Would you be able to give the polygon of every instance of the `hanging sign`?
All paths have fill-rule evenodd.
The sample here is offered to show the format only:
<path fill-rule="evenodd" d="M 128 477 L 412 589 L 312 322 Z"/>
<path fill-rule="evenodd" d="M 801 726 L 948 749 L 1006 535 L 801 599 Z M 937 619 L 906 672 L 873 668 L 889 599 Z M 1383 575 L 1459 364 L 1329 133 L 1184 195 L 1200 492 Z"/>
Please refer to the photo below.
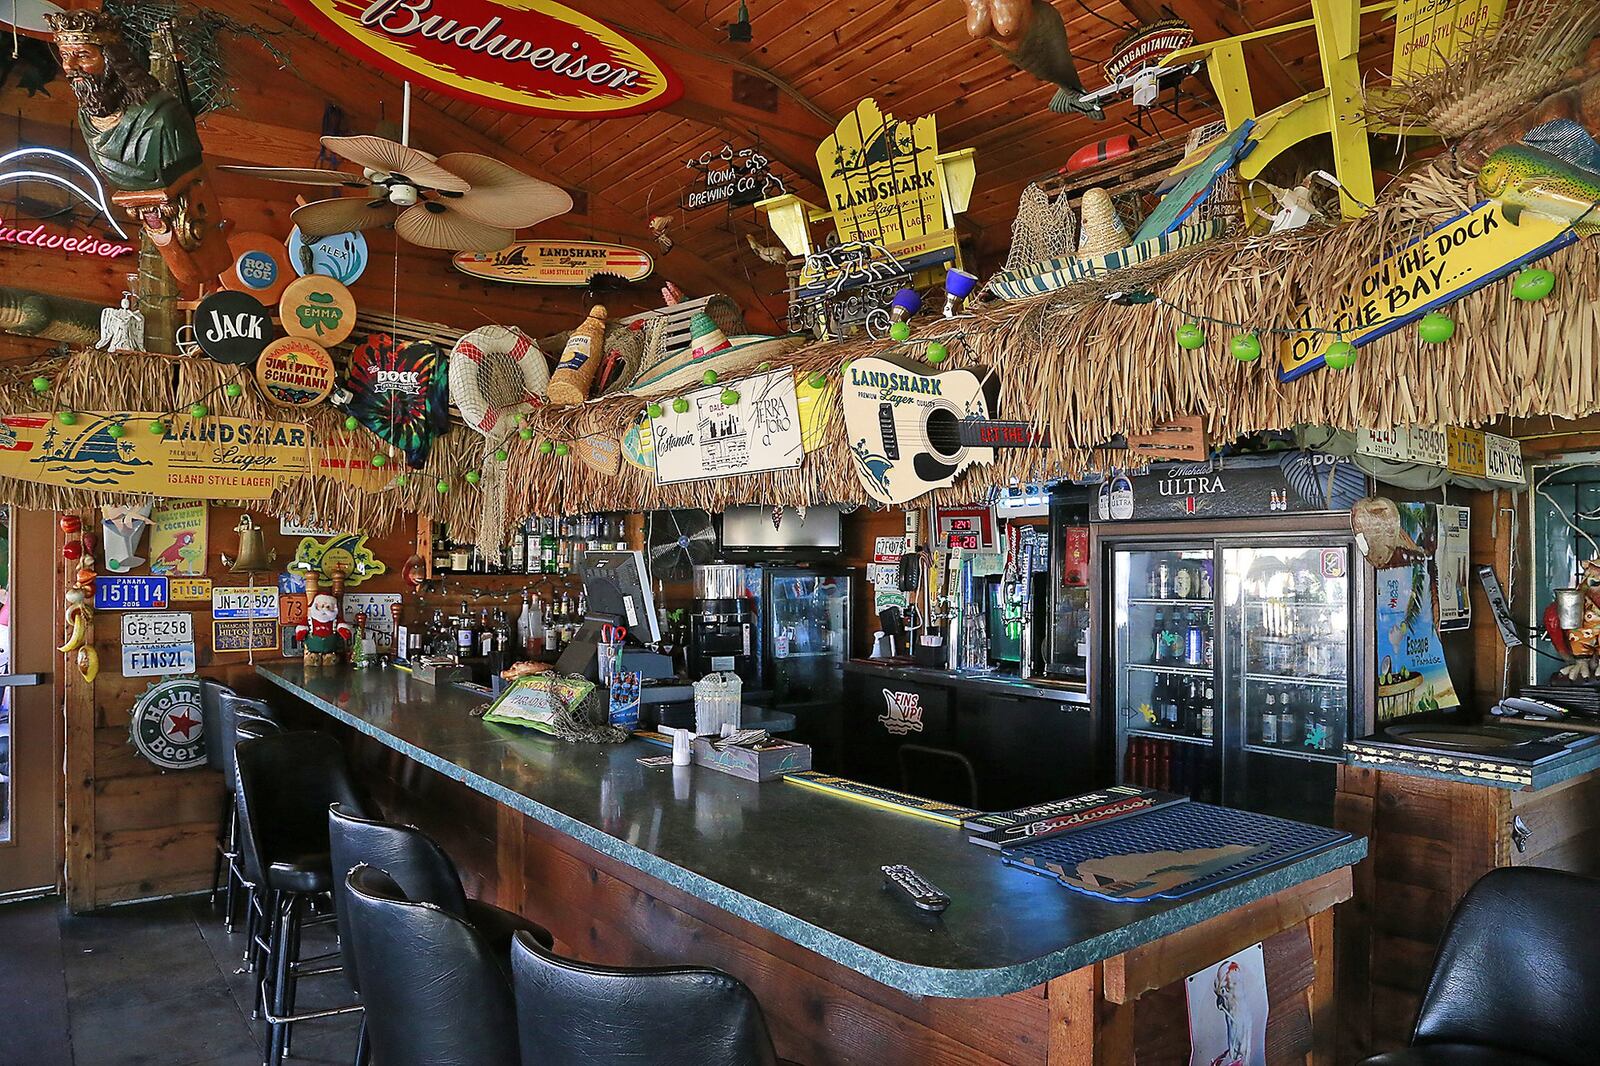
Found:
<path fill-rule="evenodd" d="M 159 681 L 138 698 L 131 712 L 130 725 L 130 740 L 141 755 L 158 767 L 177 770 L 205 766 L 205 744 L 202 726 L 203 712 L 200 682 L 191 676 Z"/>
<path fill-rule="evenodd" d="M 163 577 L 121 575 L 96 577 L 94 584 L 94 598 L 93 605 L 96 610 L 165 610 L 169 603 L 169 592 L 168 579 Z"/>
<path fill-rule="evenodd" d="M 275 623 L 278 616 L 278 589 L 274 586 L 214 588 L 212 596 L 212 615 L 214 619 L 272 619 Z"/>
<path fill-rule="evenodd" d="M 658 483 L 667 484 L 798 467 L 803 457 L 799 413 L 792 372 L 788 368 L 694 391 L 687 396 L 688 408 L 683 414 L 673 410 L 671 404 L 661 406 L 661 415 L 650 421 Z M 732 405 L 722 402 L 730 390 L 738 396 Z"/>
<path fill-rule="evenodd" d="M 276 303 L 291 278 L 289 253 L 283 242 L 267 234 L 256 232 L 231 233 L 226 241 L 234 262 L 219 280 L 226 289 L 252 294 L 266 304 Z"/>
<path fill-rule="evenodd" d="M 1434 557 L 1437 580 L 1438 628 L 1442 632 L 1470 629 L 1472 611 L 1469 580 L 1470 574 L 1470 510 L 1467 506 L 1436 505 L 1437 519 L 1437 546 Z"/>
<path fill-rule="evenodd" d="M 354 397 L 349 412 L 380 438 L 404 450 L 408 464 L 419 468 L 426 460 L 433 439 L 446 431 L 449 423 L 448 388 L 448 359 L 439 344 L 419 339 L 399 346 L 391 335 L 374 332 L 352 350 L 346 384 Z"/>
<path fill-rule="evenodd" d="M 276 651 L 279 646 L 279 623 L 274 619 L 213 620 L 212 646 L 214 652 Z"/>
<path fill-rule="evenodd" d="M 127 676 L 157 676 L 193 672 L 196 666 L 192 616 L 186 612 L 143 614 L 125 614 L 121 616 L 121 639 L 122 675 Z"/>
<path fill-rule="evenodd" d="M 261 499 L 270 496 L 283 478 L 307 473 L 309 432 L 304 425 L 210 416 L 204 419 L 136 412 L 80 413 L 70 427 L 45 414 L 0 417 L 0 477 L 107 492 L 216 499 Z M 160 418 L 166 427 L 163 435 L 148 432 L 147 423 Z M 122 436 L 112 436 L 112 426 L 122 427 Z"/>
<path fill-rule="evenodd" d="M 311 537 L 302 538 L 293 558 L 295 567 L 302 570 L 316 570 L 324 583 L 331 582 L 335 573 L 341 571 L 345 574 L 344 585 L 348 588 L 357 587 L 369 578 L 381 575 L 387 571 L 387 567 L 367 546 L 366 534 L 339 534 L 324 541 Z"/>
<path fill-rule="evenodd" d="M 208 541 L 207 532 L 208 504 L 203 500 L 165 500 L 158 504 L 152 515 L 151 553 L 150 568 L 152 574 L 199 575 L 204 573 Z M 205 596 L 188 598 L 209 598 L 209 591 Z"/>
<path fill-rule="evenodd" d="M 302 276 L 314 274 L 330 277 L 347 286 L 354 284 L 363 275 L 369 260 L 369 248 L 364 234 L 358 230 L 307 240 L 297 225 L 291 231 L 287 246 L 290 264 L 295 273 Z"/>
<path fill-rule="evenodd" d="M 262 353 L 256 365 L 256 379 L 263 392 L 271 402 L 283 407 L 308 407 L 319 403 L 331 393 L 335 380 L 335 369 L 331 356 L 319 343 L 302 337 L 285 337 L 273 342 Z"/>
<path fill-rule="evenodd" d="M 1367 477 L 1349 459 L 1304 451 L 1293 451 L 1273 455 L 1236 457 L 1221 461 L 1153 464 L 1146 473 L 1119 479 L 1125 483 L 1126 506 L 1091 515 L 1091 521 L 1234 517 L 1290 513 L 1347 511 L 1367 493 Z"/>
<path fill-rule="evenodd" d="M 457 252 L 452 261 L 456 269 L 475 278 L 512 284 L 561 286 L 585 286 L 597 273 L 614 274 L 628 281 L 641 281 L 652 274 L 654 263 L 649 253 L 641 249 L 623 245 L 581 241 L 522 240 L 493 253 Z"/>
<path fill-rule="evenodd" d="M 267 346 L 274 333 L 271 317 L 267 309 L 254 296 L 241 292 L 222 290 L 207 296 L 198 303 L 192 322 L 196 341 L 203 352 L 217 362 L 232 365 L 243 365 L 255 361 Z"/>
<path fill-rule="evenodd" d="M 337 345 L 348 337 L 355 327 L 356 309 L 354 300 L 348 289 L 335 279 L 319 275 L 306 275 L 290 283 L 285 289 L 279 303 L 279 315 L 283 330 L 287 335 L 311 339 L 324 348 Z"/>
<path fill-rule="evenodd" d="M 772 174 L 769 159 L 757 149 L 747 148 L 737 150 L 725 143 L 720 152 L 708 151 L 693 159 L 687 160 L 685 166 L 700 173 L 699 181 L 681 196 L 681 205 L 686 210 L 697 210 L 715 205 L 746 206 L 768 197 L 783 194 L 786 190 L 782 181 Z"/>
<path fill-rule="evenodd" d="M 834 134 L 821 143 L 815 155 L 841 243 L 866 242 L 887 245 L 898 255 L 895 244 L 944 231 L 943 183 L 938 162 L 937 122 L 932 114 L 905 122 L 881 111 L 875 100 L 868 97 L 840 121 Z"/>
<path fill-rule="evenodd" d="M 289 0 L 287 5 L 318 34 L 363 61 L 371 61 L 398 77 L 422 84 L 471 103 L 500 110 L 569 118 L 610 118 L 656 110 L 675 102 L 683 92 L 678 76 L 640 44 L 578 10 L 548 0 Z"/>
<path fill-rule="evenodd" d="M 1416 319 L 1576 240 L 1576 235 L 1568 222 L 1527 212 L 1515 226 L 1505 220 L 1498 202 L 1486 201 L 1377 264 L 1362 280 L 1358 292 L 1344 294 L 1333 309 L 1313 304 L 1302 308 L 1296 316 L 1296 328 L 1323 332 L 1303 332 L 1285 339 L 1279 349 L 1280 380 L 1290 380 L 1323 365 L 1323 352 L 1338 336 L 1358 347 L 1379 338 Z"/>

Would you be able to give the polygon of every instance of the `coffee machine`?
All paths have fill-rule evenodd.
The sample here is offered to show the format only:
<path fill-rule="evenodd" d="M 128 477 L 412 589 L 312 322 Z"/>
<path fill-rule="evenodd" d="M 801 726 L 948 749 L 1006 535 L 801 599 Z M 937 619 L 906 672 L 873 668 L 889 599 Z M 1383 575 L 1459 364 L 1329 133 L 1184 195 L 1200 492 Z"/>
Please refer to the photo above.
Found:
<path fill-rule="evenodd" d="M 730 671 L 740 675 L 746 689 L 761 688 L 761 658 L 758 645 L 759 616 L 747 583 L 747 568 L 741 564 L 716 563 L 694 566 L 694 608 L 690 619 L 689 670 L 691 678 L 700 678 L 715 671 Z"/>

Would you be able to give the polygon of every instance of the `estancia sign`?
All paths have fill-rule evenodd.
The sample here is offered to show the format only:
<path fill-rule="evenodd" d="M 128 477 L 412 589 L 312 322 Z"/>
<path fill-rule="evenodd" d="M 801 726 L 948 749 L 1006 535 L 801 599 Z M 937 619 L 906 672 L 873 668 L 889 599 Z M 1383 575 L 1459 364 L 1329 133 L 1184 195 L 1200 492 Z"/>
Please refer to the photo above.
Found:
<path fill-rule="evenodd" d="M 400 76 L 472 102 L 503 110 L 574 117 L 608 118 L 664 108 L 683 93 L 678 76 L 638 43 L 577 10 L 549 0 L 285 0 L 290 8 L 327 40 Z"/>

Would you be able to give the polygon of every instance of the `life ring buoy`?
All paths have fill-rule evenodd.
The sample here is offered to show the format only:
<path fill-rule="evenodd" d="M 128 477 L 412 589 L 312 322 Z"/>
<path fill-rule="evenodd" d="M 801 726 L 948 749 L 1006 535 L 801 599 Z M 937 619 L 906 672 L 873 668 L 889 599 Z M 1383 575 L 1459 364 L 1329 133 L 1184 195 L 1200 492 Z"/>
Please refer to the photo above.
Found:
<path fill-rule="evenodd" d="M 491 325 L 464 334 L 452 348 L 449 361 L 449 382 L 451 398 L 468 426 L 493 439 L 509 434 L 512 415 L 543 405 L 549 380 L 549 362 L 539 346 L 519 328 Z"/>

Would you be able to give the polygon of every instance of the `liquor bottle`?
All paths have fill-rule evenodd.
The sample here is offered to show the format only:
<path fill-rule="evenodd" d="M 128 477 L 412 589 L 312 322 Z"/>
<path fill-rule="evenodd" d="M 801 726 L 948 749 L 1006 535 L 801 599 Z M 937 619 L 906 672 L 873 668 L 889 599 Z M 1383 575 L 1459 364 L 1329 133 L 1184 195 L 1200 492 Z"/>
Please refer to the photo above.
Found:
<path fill-rule="evenodd" d="M 1271 745 L 1279 744 L 1279 726 L 1278 703 L 1276 687 L 1272 685 L 1265 685 L 1263 694 L 1264 702 L 1260 717 L 1260 735 L 1261 743 Z"/>
<path fill-rule="evenodd" d="M 554 616 L 554 600 L 552 596 L 552 601 L 545 605 L 543 621 L 543 631 L 544 649 L 547 654 L 559 652 L 559 641 Z"/>
<path fill-rule="evenodd" d="M 1214 703 L 1213 688 L 1211 680 L 1206 678 L 1203 697 L 1197 721 L 1197 731 L 1199 736 L 1207 738 L 1214 736 Z"/>
<path fill-rule="evenodd" d="M 1214 663 L 1215 640 L 1212 625 L 1211 614 L 1208 610 L 1204 615 L 1201 623 L 1203 648 L 1201 665 L 1207 668 L 1213 667 Z"/>
<path fill-rule="evenodd" d="M 478 654 L 483 657 L 488 658 L 494 655 L 496 651 L 497 631 L 491 619 L 488 606 L 481 609 L 477 627 L 478 647 Z"/>
<path fill-rule="evenodd" d="M 1205 663 L 1206 639 L 1197 613 L 1191 610 L 1188 614 L 1188 622 L 1185 630 L 1184 661 L 1188 666 L 1199 667 Z"/>
<path fill-rule="evenodd" d="M 1154 613 L 1151 631 L 1151 651 L 1148 659 L 1151 664 L 1159 664 L 1163 661 L 1165 653 L 1165 611 L 1158 607 Z"/>
<path fill-rule="evenodd" d="M 460 659 L 465 660 L 474 654 L 476 647 L 476 635 L 474 631 L 472 618 L 467 601 L 463 600 L 460 607 L 460 612 L 456 619 L 455 627 L 456 639 L 456 653 Z"/>
<path fill-rule="evenodd" d="M 1146 599 L 1157 599 L 1158 586 L 1157 575 L 1157 568 L 1153 565 L 1148 568 L 1146 586 Z"/>
<path fill-rule="evenodd" d="M 1156 598 L 1164 600 L 1170 598 L 1172 594 L 1172 579 L 1171 568 L 1167 560 L 1163 559 L 1157 564 L 1156 573 Z"/>
<path fill-rule="evenodd" d="M 365 612 L 358 612 L 356 618 L 352 635 L 350 653 L 351 664 L 354 668 L 361 669 L 366 668 L 369 664 L 366 647 L 367 636 L 366 617 Z"/>
<path fill-rule="evenodd" d="M 541 573 L 539 528 L 537 519 L 529 518 L 524 522 L 522 531 L 524 551 L 523 572 L 530 574 Z"/>
<path fill-rule="evenodd" d="M 557 547 L 554 518 L 545 518 L 540 540 L 541 573 L 552 574 L 557 573 Z"/>
<path fill-rule="evenodd" d="M 1161 711 L 1162 725 L 1168 729 L 1175 730 L 1179 729 L 1180 715 L 1180 702 L 1182 691 L 1180 678 L 1168 677 Z"/>

